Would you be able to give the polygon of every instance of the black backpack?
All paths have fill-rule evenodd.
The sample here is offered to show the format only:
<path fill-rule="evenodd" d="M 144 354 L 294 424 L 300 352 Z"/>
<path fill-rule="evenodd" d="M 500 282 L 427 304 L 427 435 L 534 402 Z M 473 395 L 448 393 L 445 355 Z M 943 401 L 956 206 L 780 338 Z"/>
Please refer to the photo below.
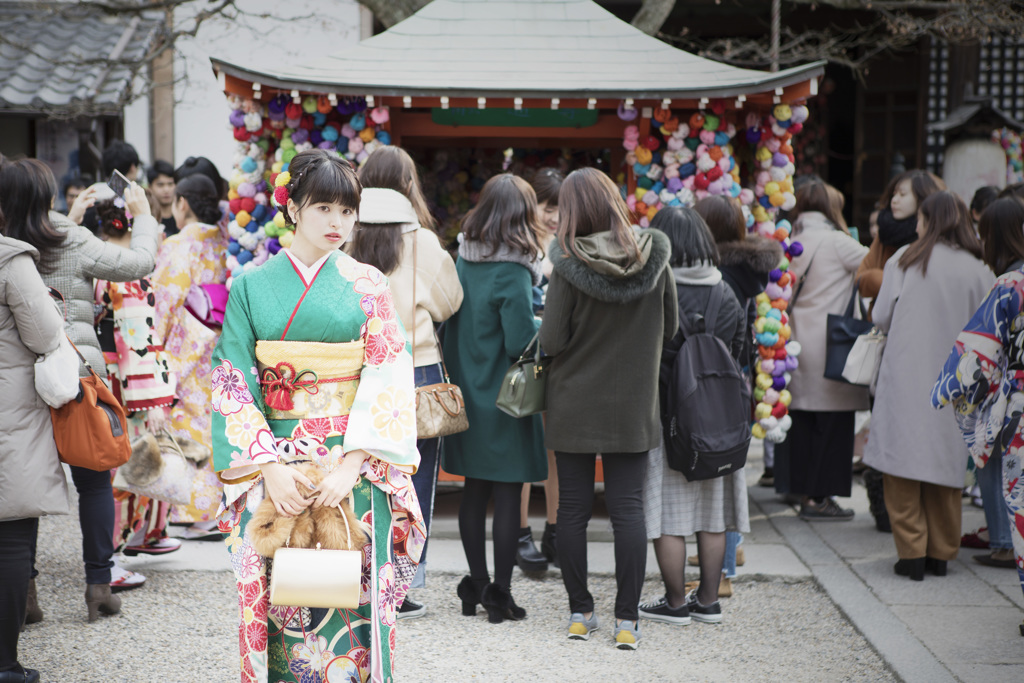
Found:
<path fill-rule="evenodd" d="M 693 323 L 680 311 L 680 323 L 684 341 L 674 362 L 669 382 L 666 419 L 664 425 L 665 453 L 669 467 L 682 473 L 690 481 L 707 480 L 727 475 L 745 466 L 751 435 L 750 389 L 737 363 L 722 340 L 714 336 L 714 326 L 725 294 L 723 282 L 712 288 L 704 316 Z"/>

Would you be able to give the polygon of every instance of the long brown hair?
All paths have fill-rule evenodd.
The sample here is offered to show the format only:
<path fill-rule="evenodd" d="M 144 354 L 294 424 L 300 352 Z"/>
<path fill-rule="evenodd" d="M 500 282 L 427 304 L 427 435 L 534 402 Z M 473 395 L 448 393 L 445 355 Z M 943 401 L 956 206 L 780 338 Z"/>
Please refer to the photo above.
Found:
<path fill-rule="evenodd" d="M 594 168 L 585 167 L 571 172 L 562 185 L 559 195 L 559 225 L 557 233 L 558 240 L 564 254 L 572 253 L 581 258 L 575 246 L 575 238 L 607 231 L 611 231 L 616 242 L 630 258 L 630 263 L 634 263 L 642 257 L 632 229 L 629 210 L 617 187 L 605 173 Z"/>
<path fill-rule="evenodd" d="M 36 248 L 41 253 L 38 268 L 41 273 L 51 273 L 56 267 L 57 250 L 65 241 L 66 233 L 59 231 L 51 222 L 48 215 L 57 191 L 57 184 L 53 173 L 45 163 L 36 159 L 24 159 L 9 161 L 0 159 L 0 202 L 5 218 L 4 233 L 9 237 L 26 242 Z"/>
<path fill-rule="evenodd" d="M 837 230 L 849 233 L 842 211 L 845 201 L 841 192 L 827 183 L 820 181 L 814 181 L 803 185 L 796 191 L 796 203 L 794 209 L 794 217 L 799 218 L 804 212 L 821 212 Z"/>
<path fill-rule="evenodd" d="M 363 188 L 380 188 L 394 190 L 403 194 L 410 200 L 421 227 L 436 230 L 436 220 L 429 211 L 421 187 L 415 163 L 405 150 L 396 146 L 388 145 L 380 147 L 370 154 L 359 170 L 358 175 Z"/>
<path fill-rule="evenodd" d="M 719 195 L 710 195 L 699 200 L 693 208 L 705 222 L 716 244 L 721 244 L 745 240 L 747 231 L 742 211 L 736 201 Z"/>
<path fill-rule="evenodd" d="M 943 190 L 928 196 L 919 208 L 919 215 L 925 226 L 924 234 L 910 244 L 900 258 L 898 266 L 905 271 L 914 265 L 921 264 L 922 274 L 926 274 L 929 261 L 934 246 L 941 242 L 956 248 L 964 249 L 977 258 L 982 259 L 981 244 L 974 231 L 970 212 L 965 203 L 955 194 L 947 190 Z"/>
<path fill-rule="evenodd" d="M 544 231 L 537 217 L 537 204 L 535 192 L 525 180 L 507 172 L 492 177 L 483 185 L 477 205 L 462 220 L 462 230 L 466 239 L 478 241 L 491 247 L 491 256 L 503 245 L 533 258 L 543 254 L 540 238 Z"/>
<path fill-rule="evenodd" d="M 1014 195 L 1008 195 L 989 204 L 982 213 L 979 223 L 979 232 L 983 247 L 983 258 L 997 276 L 1006 272 L 1011 264 L 1024 258 L 1024 200 Z"/>
<path fill-rule="evenodd" d="M 946 190 L 947 186 L 942 179 L 930 172 L 918 169 L 913 169 L 894 176 L 889 182 L 876 205 L 876 209 L 881 210 L 889 207 L 899 185 L 905 180 L 909 180 L 911 185 L 911 191 L 914 196 L 919 208 L 923 201 L 936 192 Z"/>

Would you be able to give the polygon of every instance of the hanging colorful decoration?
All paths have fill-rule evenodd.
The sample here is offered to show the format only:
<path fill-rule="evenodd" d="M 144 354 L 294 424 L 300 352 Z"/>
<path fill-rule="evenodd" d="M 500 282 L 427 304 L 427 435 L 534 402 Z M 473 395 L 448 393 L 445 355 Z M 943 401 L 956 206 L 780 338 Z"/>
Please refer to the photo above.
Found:
<path fill-rule="evenodd" d="M 1022 158 L 1022 135 L 1006 127 L 993 131 L 992 140 L 1001 146 L 1005 151 L 1007 163 L 1006 180 L 1008 185 L 1024 182 L 1024 158 Z"/>
<path fill-rule="evenodd" d="M 390 115 L 387 105 L 368 110 L 365 98 L 359 97 L 336 99 L 325 95 L 294 98 L 280 93 L 265 104 L 256 100 L 229 96 L 229 122 L 238 145 L 233 172 L 229 180 L 229 242 L 227 265 L 232 277 L 260 265 L 283 247 L 289 247 L 294 236 L 294 226 L 287 224 L 281 211 L 280 190 L 288 181 L 287 168 L 294 156 L 305 150 L 316 148 L 333 151 L 356 164 L 362 164 L 373 150 L 391 142 L 388 126 Z"/>
<path fill-rule="evenodd" d="M 709 111 L 697 111 L 682 120 L 667 108 L 653 108 L 649 122 L 643 122 L 651 133 L 642 137 L 639 125 L 631 123 L 624 128 L 623 146 L 626 151 L 625 161 L 632 178 L 622 177 L 620 191 L 641 227 L 648 227 L 652 218 L 663 206 L 692 206 L 700 198 L 711 195 L 738 197 L 740 193 L 739 170 L 734 159 L 731 141 L 736 133 L 735 125 L 726 120 L 724 103 L 716 101 Z M 618 109 L 618 118 L 628 123 L 637 120 L 637 111 L 622 104 Z"/>
<path fill-rule="evenodd" d="M 792 397 L 788 388 L 792 372 L 798 365 L 801 344 L 793 339 L 787 311 L 794 288 L 794 277 L 789 271 L 791 261 L 803 253 L 803 245 L 790 239 L 791 226 L 788 220 L 777 220 L 779 211 L 790 211 L 796 204 L 793 182 L 795 168 L 792 136 L 800 131 L 808 116 L 807 106 L 779 104 L 763 120 L 754 113 L 747 116 L 746 141 L 754 146 L 754 190 L 744 189 L 740 201 L 749 206 L 748 224 L 752 232 L 780 241 L 785 253 L 779 266 L 770 273 L 768 286 L 756 299 L 758 317 L 754 323 L 759 358 L 754 381 L 755 421 L 752 430 L 754 436 L 778 443 L 784 440 L 793 420 L 788 413 Z"/>

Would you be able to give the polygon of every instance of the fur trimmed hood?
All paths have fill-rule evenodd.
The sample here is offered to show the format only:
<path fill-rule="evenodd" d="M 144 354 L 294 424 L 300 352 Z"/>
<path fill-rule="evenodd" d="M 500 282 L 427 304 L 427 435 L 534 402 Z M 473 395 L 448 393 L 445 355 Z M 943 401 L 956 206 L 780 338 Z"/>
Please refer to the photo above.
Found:
<path fill-rule="evenodd" d="M 557 240 L 553 240 L 549 249 L 554 271 L 582 292 L 598 300 L 613 303 L 624 303 L 638 299 L 653 290 L 668 264 L 672 245 L 667 236 L 658 230 L 638 230 L 637 236 L 647 257 L 635 273 L 632 269 L 623 276 L 618 277 L 601 273 L 571 253 L 565 255 Z M 613 250 L 610 232 L 587 236 L 603 242 L 603 248 Z M 612 271 L 618 266 L 611 261 L 598 258 L 594 258 L 605 273 Z"/>
<path fill-rule="evenodd" d="M 775 240 L 758 235 L 750 235 L 745 240 L 725 243 L 717 245 L 720 253 L 720 265 L 730 267 L 745 266 L 756 273 L 766 274 L 778 266 L 783 256 L 782 246 Z"/>

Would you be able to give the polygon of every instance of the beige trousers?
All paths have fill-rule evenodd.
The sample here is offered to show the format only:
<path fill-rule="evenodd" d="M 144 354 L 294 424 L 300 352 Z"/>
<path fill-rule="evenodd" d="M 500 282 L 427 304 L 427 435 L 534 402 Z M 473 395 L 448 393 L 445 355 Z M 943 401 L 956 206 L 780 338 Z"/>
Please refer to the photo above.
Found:
<path fill-rule="evenodd" d="M 900 559 L 913 559 L 925 557 L 946 561 L 955 559 L 958 551 L 961 532 L 961 489 L 949 487 L 884 474 L 884 495 L 898 555 Z"/>

